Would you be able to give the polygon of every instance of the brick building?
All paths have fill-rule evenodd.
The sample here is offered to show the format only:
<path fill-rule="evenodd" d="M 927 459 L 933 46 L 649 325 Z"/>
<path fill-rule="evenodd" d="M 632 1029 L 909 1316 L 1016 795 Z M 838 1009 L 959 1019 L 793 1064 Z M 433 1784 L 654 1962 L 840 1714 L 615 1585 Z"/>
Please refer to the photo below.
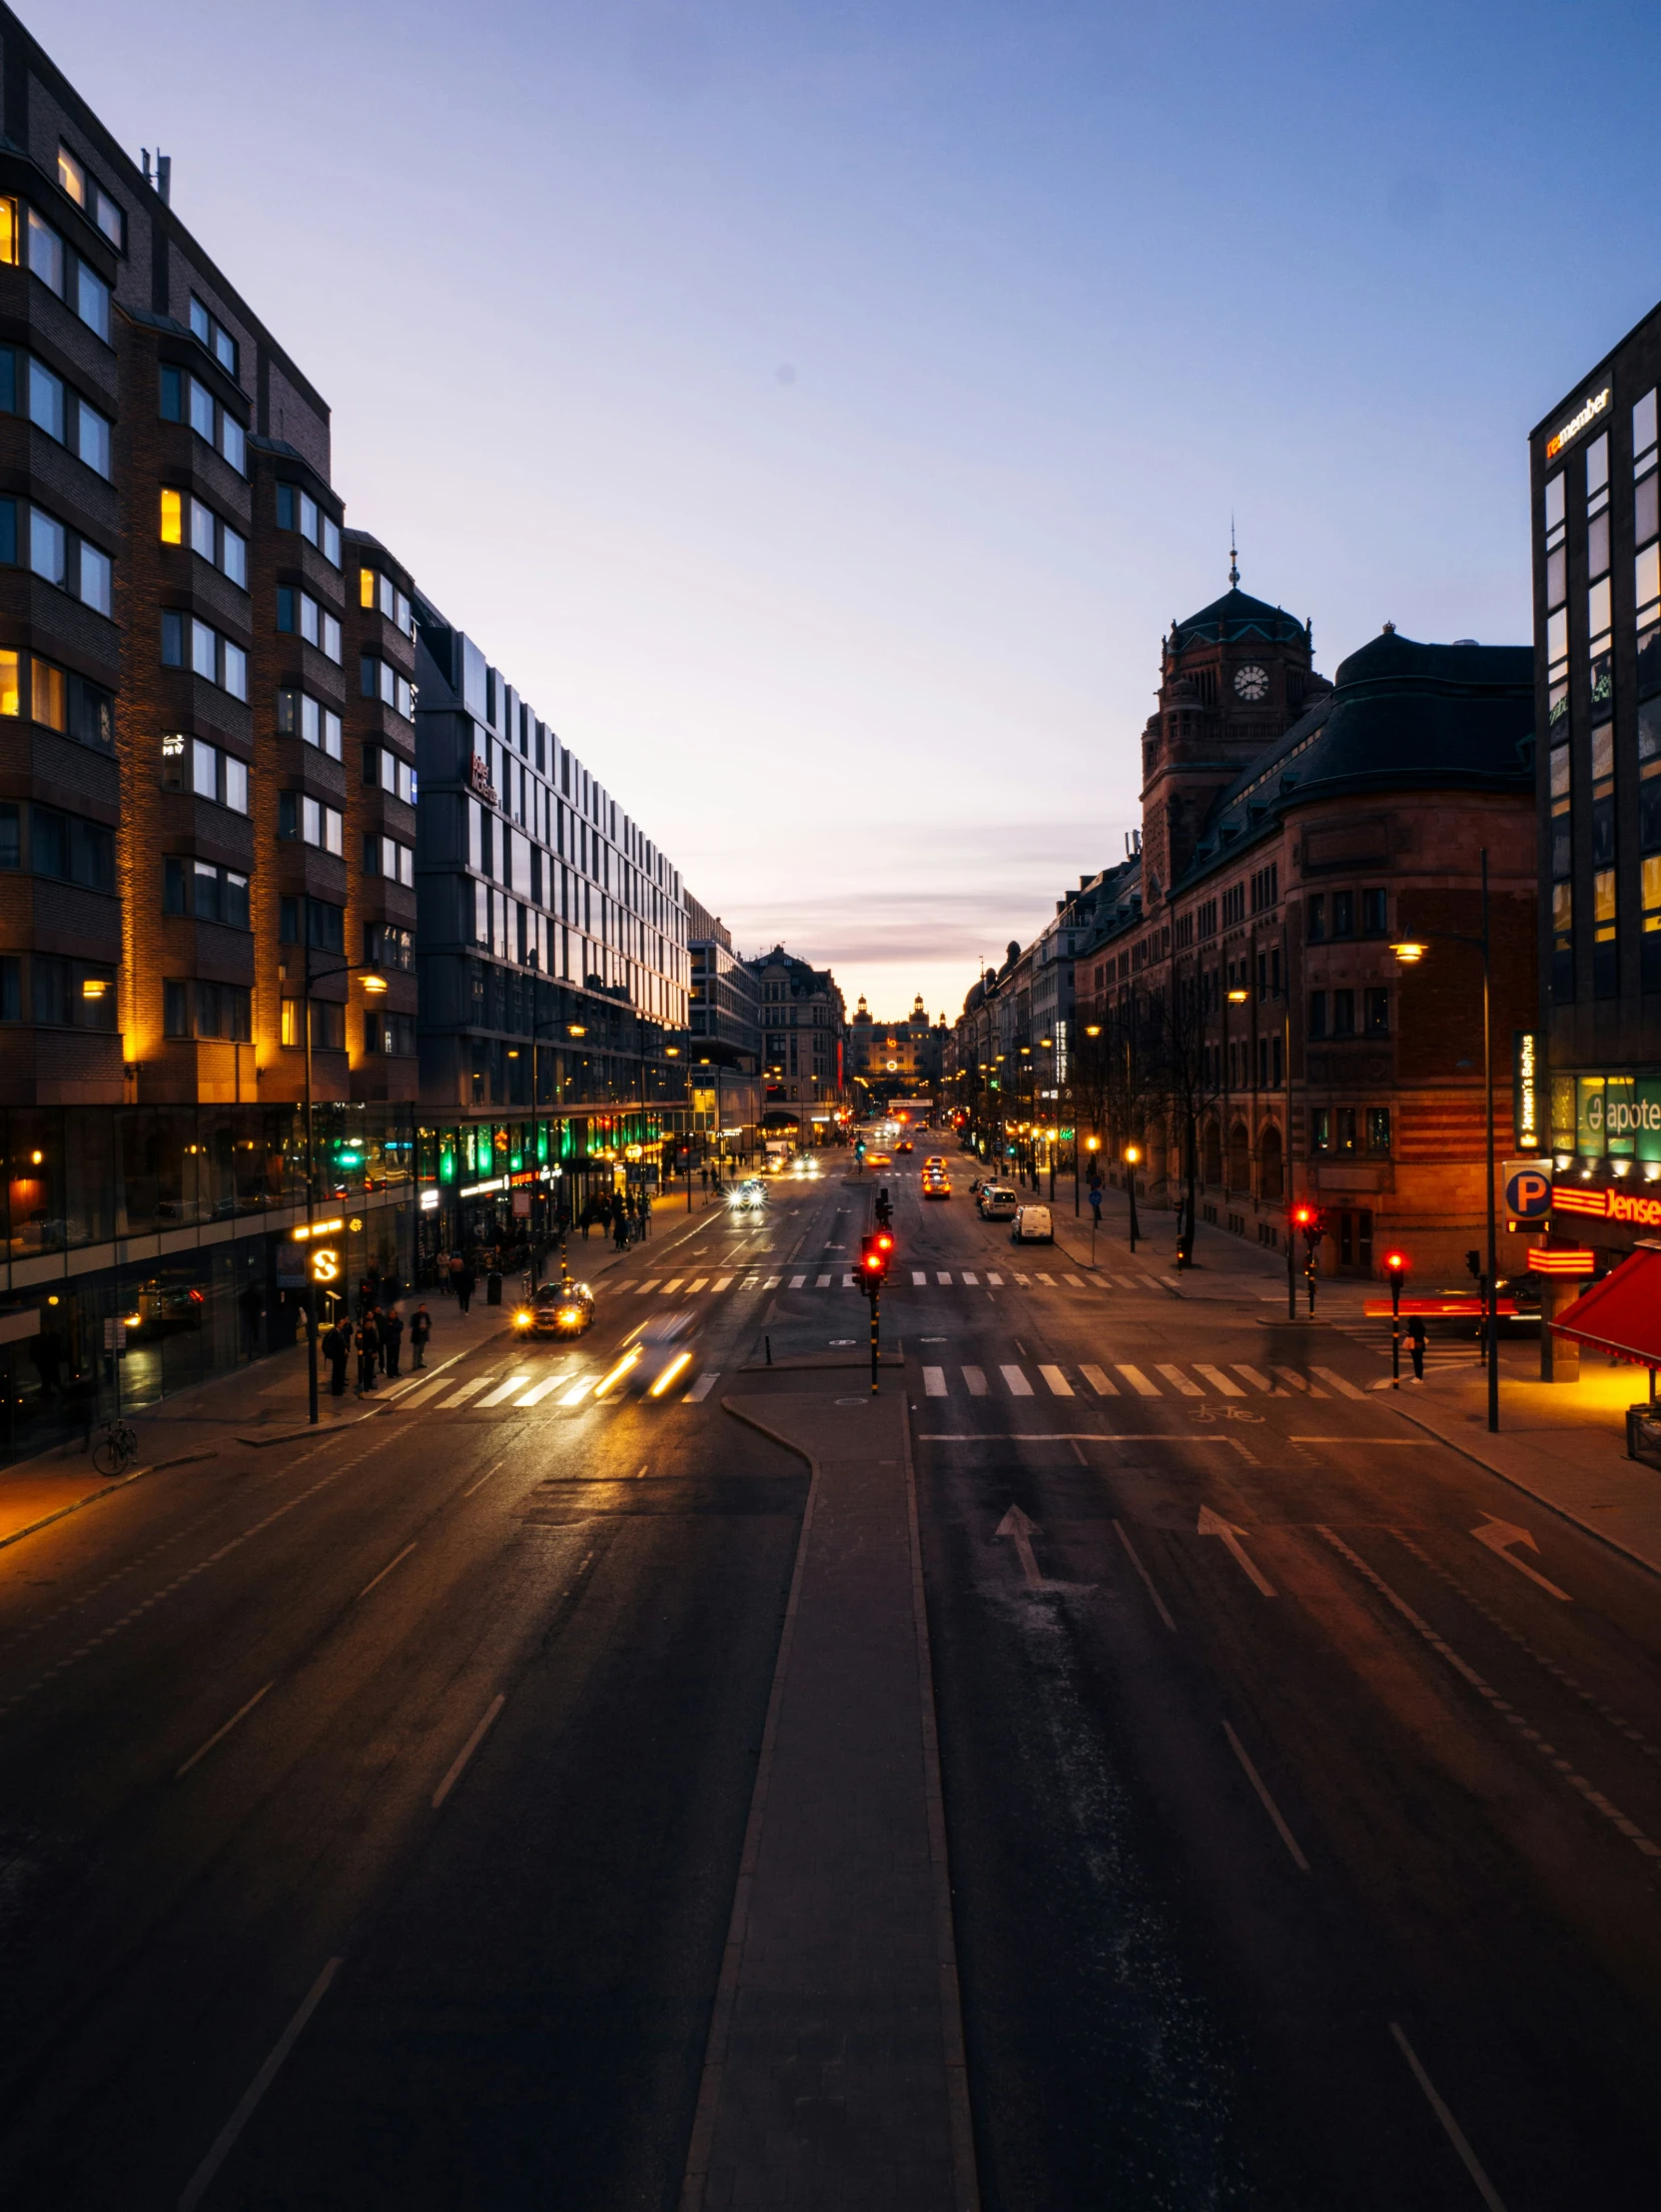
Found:
<path fill-rule="evenodd" d="M 1136 1128 L 1146 1141 L 1145 1183 L 1156 1203 L 1178 1204 L 1187 1185 L 1189 1129 L 1202 1216 L 1279 1249 L 1293 1198 L 1312 1198 L 1325 1212 L 1322 1269 L 1374 1273 L 1386 1237 L 1405 1246 L 1421 1279 L 1456 1277 L 1484 1219 L 1480 957 L 1444 936 L 1478 931 L 1480 851 L 1487 849 L 1493 911 L 1497 1151 L 1511 1147 L 1509 1038 L 1530 1023 L 1536 979 L 1531 657 L 1526 648 L 1420 644 L 1385 630 L 1339 665 L 1334 685 L 1313 672 L 1308 628 L 1234 586 L 1224 598 L 1173 629 L 1164 646 L 1159 706 L 1144 732 L 1142 850 L 1101 903 L 1102 924 L 1077 963 L 1078 1022 L 1102 1033 L 1079 1049 L 1075 1088 L 1081 1118 Z M 1445 937 L 1414 969 L 1395 963 L 1392 939 Z"/>

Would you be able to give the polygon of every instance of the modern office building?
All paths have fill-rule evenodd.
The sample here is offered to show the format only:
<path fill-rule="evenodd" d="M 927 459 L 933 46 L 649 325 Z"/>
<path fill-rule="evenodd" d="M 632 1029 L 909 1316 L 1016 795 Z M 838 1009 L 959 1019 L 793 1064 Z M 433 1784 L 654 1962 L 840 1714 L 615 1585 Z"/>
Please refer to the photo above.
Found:
<path fill-rule="evenodd" d="M 729 929 L 688 892 L 686 899 L 690 985 L 689 996 L 691 1099 L 694 1131 L 717 1158 L 747 1160 L 756 1152 L 761 1121 L 761 1042 L 759 985 L 752 971 L 736 954 Z"/>
<path fill-rule="evenodd" d="M 1538 1024 L 1547 1082 L 1539 1140 L 1553 1161 L 1552 1241 L 1590 1247 L 1610 1261 L 1661 1231 L 1661 477 L 1656 390 L 1661 381 L 1661 308 L 1655 309 L 1589 371 L 1530 433 L 1536 667 L 1540 994 Z"/>

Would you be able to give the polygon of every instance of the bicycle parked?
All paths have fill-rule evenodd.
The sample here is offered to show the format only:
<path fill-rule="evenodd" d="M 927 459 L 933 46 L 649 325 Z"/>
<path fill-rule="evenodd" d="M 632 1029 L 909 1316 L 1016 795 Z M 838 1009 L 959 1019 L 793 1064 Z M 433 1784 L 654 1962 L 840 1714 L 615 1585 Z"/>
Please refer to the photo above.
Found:
<path fill-rule="evenodd" d="M 105 1424 L 92 1451 L 93 1462 L 96 1470 L 107 1477 L 115 1477 L 125 1473 L 138 1454 L 138 1437 L 133 1428 L 123 1420 L 115 1418 Z"/>

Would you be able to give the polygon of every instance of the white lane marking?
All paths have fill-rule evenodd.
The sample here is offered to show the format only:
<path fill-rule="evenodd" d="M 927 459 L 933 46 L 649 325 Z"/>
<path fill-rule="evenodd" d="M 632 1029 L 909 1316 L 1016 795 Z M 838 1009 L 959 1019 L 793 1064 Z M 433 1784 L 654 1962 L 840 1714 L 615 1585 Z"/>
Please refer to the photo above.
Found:
<path fill-rule="evenodd" d="M 1030 1282 L 1030 1277 L 1026 1274 L 1018 1272 L 1015 1277 L 1017 1284 L 1021 1286 L 1029 1286 Z"/>
<path fill-rule="evenodd" d="M 487 1395 L 478 1400 L 479 1409 L 485 1409 L 497 1405 L 530 1382 L 532 1373 L 527 1370 L 515 1373 L 509 1376 Z"/>
<path fill-rule="evenodd" d="M 504 1705 L 504 1695 L 497 1694 L 476 1726 L 437 1788 L 431 1801 L 433 1811 L 440 1808 Z"/>
<path fill-rule="evenodd" d="M 830 1286 L 830 1275 L 826 1273 L 815 1277 L 813 1286 L 815 1290 L 828 1290 Z"/>
<path fill-rule="evenodd" d="M 1012 1395 L 1019 1397 L 1029 1397 L 1033 1395 L 1032 1387 L 1020 1365 L 1007 1364 L 1000 1367 L 1000 1371 Z"/>
<path fill-rule="evenodd" d="M 749 1274 L 742 1287 L 747 1290 L 755 1288 L 760 1286 L 761 1278 L 758 1274 Z"/>
<path fill-rule="evenodd" d="M 1169 1631 L 1176 1634 L 1176 1624 L 1133 1545 L 1130 1538 L 1121 1521 L 1116 1518 L 1113 1524 L 1134 1567 L 1143 1582 L 1156 1609 Z"/>
<path fill-rule="evenodd" d="M 409 1557 L 416 1547 L 416 1543 L 413 1542 L 384 1567 L 358 1595 L 360 1600 L 366 1597 L 405 1559 Z"/>
<path fill-rule="evenodd" d="M 706 1276 L 698 1276 L 687 1283 L 688 1294 L 694 1293 L 703 1289 L 710 1279 Z"/>
<path fill-rule="evenodd" d="M 1243 1398 L 1246 1394 L 1239 1384 L 1215 1364 L 1195 1361 L 1195 1371 L 1213 1385 L 1224 1397 Z"/>
<path fill-rule="evenodd" d="M 721 1292 L 728 1288 L 733 1279 L 732 1273 L 719 1275 L 712 1283 L 712 1294 Z"/>
<path fill-rule="evenodd" d="M 1484 1524 L 1469 1532 L 1475 1540 L 1544 1590 L 1562 1602 L 1573 1603 L 1568 1594 L 1516 1556 L 1509 1547 L 1521 1543 L 1537 1553 L 1539 1546 L 1526 1528 L 1490 1517 Z"/>
<path fill-rule="evenodd" d="M 1312 1384 L 1302 1375 L 1287 1366 L 1275 1365 L 1270 1369 L 1282 1382 L 1312 1398 L 1325 1399 L 1329 1394 Z"/>
<path fill-rule="evenodd" d="M 911 1271 L 911 1287 L 915 1290 L 926 1290 L 928 1287 L 929 1277 L 922 1272 L 921 1268 L 914 1267 Z"/>
<path fill-rule="evenodd" d="M 1043 1589 L 1043 1579 L 1037 1564 L 1031 1541 L 1032 1534 L 1043 1533 L 1040 1525 L 1032 1521 L 1017 1504 L 1012 1503 L 995 1532 L 995 1539 L 1008 1537 L 1016 1550 L 1027 1590 Z"/>
<path fill-rule="evenodd" d="M 778 1287 L 782 1278 L 777 1274 L 767 1275 L 762 1285 L 764 1289 L 773 1289 Z"/>
<path fill-rule="evenodd" d="M 637 1296 L 644 1295 L 655 1287 L 658 1278 L 649 1278 L 636 1285 L 632 1294 Z"/>
<path fill-rule="evenodd" d="M 1065 1273 L 1062 1279 L 1068 1285 L 1076 1287 L 1085 1287 L 1083 1279 L 1075 1273 Z"/>
<path fill-rule="evenodd" d="M 476 1481 L 460 1494 L 463 1499 L 470 1497 L 489 1479 L 502 1463 L 498 1462 L 478 1477 Z"/>
<path fill-rule="evenodd" d="M 1120 1394 L 1117 1386 L 1106 1374 L 1100 1366 L 1091 1364 L 1082 1364 L 1080 1370 L 1081 1374 L 1099 1396 L 1112 1397 Z"/>
<path fill-rule="evenodd" d="M 1157 1371 L 1177 1388 L 1179 1392 L 1187 1396 L 1204 1396 L 1203 1387 L 1186 1377 L 1179 1366 L 1172 1364 L 1159 1364 Z"/>
<path fill-rule="evenodd" d="M 175 1773 L 175 1781 L 181 1780 L 246 1717 L 254 1710 L 276 1684 L 268 1683 L 212 1735 Z"/>
<path fill-rule="evenodd" d="M 789 1279 L 788 1287 L 794 1290 L 804 1287 L 806 1282 L 806 1273 L 795 1273 Z"/>
<path fill-rule="evenodd" d="M 663 1282 L 660 1294 L 667 1294 L 671 1293 L 681 1286 L 685 1278 L 678 1275 Z"/>
<path fill-rule="evenodd" d="M 493 1379 L 487 1374 L 465 1382 L 435 1410 L 448 1410 L 463 1404 L 475 1393 L 486 1386 Z"/>
<path fill-rule="evenodd" d="M 700 1372 L 697 1380 L 684 1396 L 682 1403 L 701 1403 L 718 1378 L 718 1371 Z"/>
<path fill-rule="evenodd" d="M 1124 1363 L 1117 1363 L 1119 1372 L 1130 1382 L 1133 1388 L 1141 1395 L 1149 1397 L 1161 1395 L 1159 1388 L 1140 1368 Z"/>
<path fill-rule="evenodd" d="M 561 1373 L 542 1380 L 514 1401 L 514 1410 L 531 1409 L 559 1387 L 568 1377 Z"/>
<path fill-rule="evenodd" d="M 245 2093 L 179 2199 L 179 2212 L 192 2212 L 203 2197 L 333 1981 L 342 1961 L 339 1956 L 331 1958 Z"/>
<path fill-rule="evenodd" d="M 1230 1723 L 1226 1719 L 1222 1725 L 1226 1736 L 1241 1765 L 1298 1870 L 1308 1872 L 1308 1862 L 1254 1766 Z"/>
<path fill-rule="evenodd" d="M 978 1286 L 978 1275 L 975 1271 L 963 1270 L 960 1275 L 961 1283 L 967 1286 Z"/>
<path fill-rule="evenodd" d="M 984 1369 L 977 1365 L 966 1365 L 961 1369 L 971 1396 L 984 1398 L 988 1393 L 988 1387 Z"/>
<path fill-rule="evenodd" d="M 1274 1386 L 1268 1377 L 1250 1364 L 1237 1361 L 1232 1363 L 1235 1372 L 1241 1375 L 1258 1391 L 1273 1394 Z"/>
<path fill-rule="evenodd" d="M 1478 2161 L 1470 2145 L 1448 2107 L 1435 2089 L 1399 2024 L 1393 2020 L 1388 2023 L 1390 2033 L 1489 2212 L 1506 2212 L 1503 2203 Z"/>
<path fill-rule="evenodd" d="M 857 1287 L 859 1277 L 850 1270 L 842 1275 L 842 1287 Z"/>
<path fill-rule="evenodd" d="M 929 1365 L 922 1368 L 926 1396 L 933 1398 L 945 1398 L 948 1394 L 944 1367 Z"/>
<path fill-rule="evenodd" d="M 1363 1445 L 1367 1448 L 1430 1448 L 1440 1442 L 1440 1438 L 1359 1437 L 1354 1435 L 1318 1435 L 1292 1433 L 1287 1440 L 1308 1443 Z"/>
<path fill-rule="evenodd" d="M 1354 1399 L 1364 1399 L 1365 1393 L 1336 1372 L 1322 1365 L 1312 1365 L 1310 1372 L 1328 1384 L 1341 1395 Z"/>
<path fill-rule="evenodd" d="M 1038 1274 L 1036 1279 L 1041 1283 L 1054 1287 L 1055 1285 L 1055 1280 L 1052 1274 L 1042 1272 Z"/>
<path fill-rule="evenodd" d="M 415 1390 L 405 1394 L 398 1402 L 400 1410 L 409 1410 L 449 1387 L 449 1378 L 440 1378 L 420 1385 Z"/>
<path fill-rule="evenodd" d="M 937 1280 L 940 1285 L 949 1286 L 952 1282 L 952 1275 L 950 1271 L 942 1270 L 937 1270 Z"/>
<path fill-rule="evenodd" d="M 1041 1363 L 1039 1371 L 1052 1393 L 1059 1397 L 1072 1398 L 1075 1394 L 1063 1370 L 1059 1365 Z"/>
<path fill-rule="evenodd" d="M 986 1281 L 989 1286 L 1002 1287 L 1004 1279 L 1001 1273 L 989 1271 L 986 1277 Z"/>
<path fill-rule="evenodd" d="M 1661 1847 L 1589 1782 L 1504 1699 L 1439 1636 L 1422 1617 L 1385 1582 L 1372 1567 L 1323 1524 L 1312 1524 L 1316 1533 L 1344 1558 L 1456 1673 L 1538 1752 L 1558 1775 L 1647 1857 L 1661 1860 Z"/>
<path fill-rule="evenodd" d="M 1198 1513 L 1197 1532 L 1204 1537 L 1217 1537 L 1261 1594 L 1270 1598 L 1275 1597 L 1275 1591 L 1246 1551 L 1241 1539 L 1246 1532 L 1224 1518 L 1208 1506 L 1203 1505 Z"/>

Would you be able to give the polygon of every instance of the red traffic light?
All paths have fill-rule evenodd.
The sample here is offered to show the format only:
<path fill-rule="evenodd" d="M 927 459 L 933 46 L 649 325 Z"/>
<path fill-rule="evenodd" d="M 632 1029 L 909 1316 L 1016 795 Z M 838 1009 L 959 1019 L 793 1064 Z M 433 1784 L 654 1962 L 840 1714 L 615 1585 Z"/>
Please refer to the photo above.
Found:
<path fill-rule="evenodd" d="M 1317 1217 L 1315 1208 L 1307 1203 L 1296 1205 L 1293 1210 L 1293 1221 L 1299 1227 L 1309 1227 Z"/>
<path fill-rule="evenodd" d="M 875 1248 L 862 1253 L 862 1265 L 868 1273 L 879 1274 L 885 1270 L 886 1262 L 884 1254 Z"/>
<path fill-rule="evenodd" d="M 893 1252 L 895 1241 L 892 1230 L 883 1225 L 874 1232 L 873 1243 L 885 1259 Z"/>
<path fill-rule="evenodd" d="M 1393 1276 L 1398 1276 L 1406 1270 L 1408 1263 L 1406 1255 L 1400 1251 L 1392 1249 L 1385 1254 L 1383 1263 L 1387 1273 Z"/>

